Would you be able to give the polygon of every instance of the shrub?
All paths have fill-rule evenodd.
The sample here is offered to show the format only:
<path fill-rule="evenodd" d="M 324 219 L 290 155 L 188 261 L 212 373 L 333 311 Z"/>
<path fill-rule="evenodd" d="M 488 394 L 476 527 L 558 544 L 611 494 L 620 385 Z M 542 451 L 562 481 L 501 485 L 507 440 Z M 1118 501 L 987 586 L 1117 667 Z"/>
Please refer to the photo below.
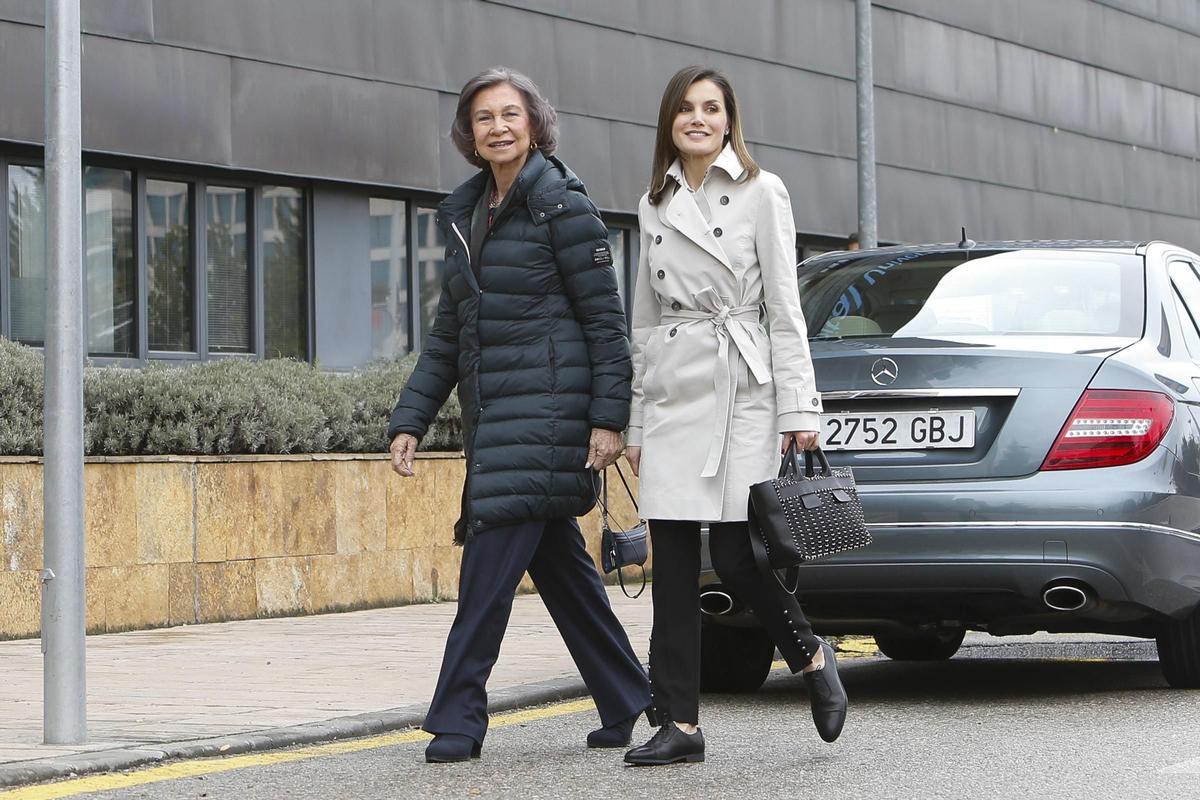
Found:
<path fill-rule="evenodd" d="M 293 360 L 230 359 L 183 366 L 153 364 L 140 370 L 121 367 L 89 367 L 85 369 L 85 450 L 88 455 L 266 454 L 387 451 L 386 426 L 392 407 L 417 360 L 414 354 L 397 361 L 377 362 L 356 373 L 330 373 Z M 43 365 L 39 351 L 0 339 L 0 455 L 41 454 L 42 443 Z M 463 442 L 458 400 L 452 397 L 441 411 L 421 445 L 424 450 L 459 450 Z"/>

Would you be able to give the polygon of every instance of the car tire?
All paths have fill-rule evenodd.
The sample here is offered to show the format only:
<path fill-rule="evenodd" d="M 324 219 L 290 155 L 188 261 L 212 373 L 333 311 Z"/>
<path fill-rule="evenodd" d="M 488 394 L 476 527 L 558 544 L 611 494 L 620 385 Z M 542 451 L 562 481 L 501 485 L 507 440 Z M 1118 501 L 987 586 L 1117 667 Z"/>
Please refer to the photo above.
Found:
<path fill-rule="evenodd" d="M 701 628 L 700 688 L 702 692 L 747 693 L 758 691 L 770 673 L 775 651 L 775 645 L 765 630 L 755 627 L 737 627 L 715 623 L 704 619 Z"/>
<path fill-rule="evenodd" d="M 924 660 L 929 661 L 949 659 L 959 650 L 965 636 L 965 629 L 939 629 L 931 631 L 920 631 L 916 630 L 879 632 L 874 636 L 877 648 L 891 660 Z"/>
<path fill-rule="evenodd" d="M 1183 689 L 1200 688 L 1200 608 L 1182 621 L 1168 620 L 1162 625 L 1156 638 L 1160 667 L 1169 685 L 1174 688 Z"/>

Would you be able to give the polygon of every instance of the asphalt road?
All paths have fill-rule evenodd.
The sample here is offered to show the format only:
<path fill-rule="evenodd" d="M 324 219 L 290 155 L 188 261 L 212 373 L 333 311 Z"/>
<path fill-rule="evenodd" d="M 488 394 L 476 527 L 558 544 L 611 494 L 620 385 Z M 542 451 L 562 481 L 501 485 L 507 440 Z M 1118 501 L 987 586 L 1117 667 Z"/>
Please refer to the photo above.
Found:
<path fill-rule="evenodd" d="M 1015 646 L 972 646 L 944 663 L 902 663 L 869 658 L 845 663 L 842 674 L 851 698 L 851 716 L 841 739 L 830 746 L 820 741 L 811 724 L 803 681 L 784 672 L 774 674 L 760 693 L 748 696 L 707 695 L 701 708 L 709 758 L 704 764 L 635 769 L 622 766 L 621 751 L 587 751 L 582 740 L 595 721 L 594 712 L 545 709 L 535 713 L 551 715 L 494 728 L 486 740 L 482 760 L 459 765 L 425 765 L 421 741 L 166 781 L 85 796 L 107 800 L 142 798 L 350 798 L 354 800 L 495 797 L 533 798 L 723 797 L 986 798 L 1200 798 L 1200 692 L 1171 691 L 1160 676 L 1152 643 L 1054 644 L 1052 640 Z M 643 720 L 634 735 L 639 742 L 650 734 Z"/>

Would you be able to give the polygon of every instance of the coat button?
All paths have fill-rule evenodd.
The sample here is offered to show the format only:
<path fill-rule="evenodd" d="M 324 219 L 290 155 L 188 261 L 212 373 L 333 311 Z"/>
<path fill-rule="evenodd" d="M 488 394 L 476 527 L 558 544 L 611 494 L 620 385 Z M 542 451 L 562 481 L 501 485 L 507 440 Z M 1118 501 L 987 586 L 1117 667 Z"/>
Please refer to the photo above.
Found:
<path fill-rule="evenodd" d="M 723 205 L 728 205 L 730 201 L 728 196 L 723 195 L 720 199 L 720 204 Z"/>
<path fill-rule="evenodd" d="M 682 307 L 680 301 L 673 301 L 671 305 L 672 310 L 679 311 Z"/>
<path fill-rule="evenodd" d="M 819 401 L 816 397 L 812 399 L 812 404 L 814 407 L 819 406 Z"/>
<path fill-rule="evenodd" d="M 713 232 L 716 237 L 721 237 L 723 232 L 721 228 L 717 227 L 719 228 L 715 228 Z"/>
<path fill-rule="evenodd" d="M 669 336 L 671 337 L 675 337 L 677 333 L 678 328 L 672 328 L 669 332 Z"/>
<path fill-rule="evenodd" d="M 662 239 L 661 235 L 656 235 L 654 242 L 656 244 L 661 244 Z"/>
<path fill-rule="evenodd" d="M 661 270 L 658 270 L 656 274 L 657 278 L 661 280 L 665 278 L 665 271 Z"/>

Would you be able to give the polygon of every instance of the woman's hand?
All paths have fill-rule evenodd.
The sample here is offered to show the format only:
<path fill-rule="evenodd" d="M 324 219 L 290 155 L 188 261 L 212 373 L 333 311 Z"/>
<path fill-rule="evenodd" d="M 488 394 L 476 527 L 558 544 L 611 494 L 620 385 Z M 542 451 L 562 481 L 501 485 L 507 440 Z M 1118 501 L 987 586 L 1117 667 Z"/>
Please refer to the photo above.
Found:
<path fill-rule="evenodd" d="M 820 435 L 818 431 L 792 431 L 784 433 L 781 448 L 781 455 L 786 453 L 790 442 L 794 442 L 798 452 L 818 449 L 820 445 Z"/>
<path fill-rule="evenodd" d="M 415 473 L 413 467 L 414 459 L 418 441 L 415 437 L 409 434 L 399 433 L 393 439 L 390 448 L 392 459 L 392 469 L 403 477 L 413 477 Z"/>
<path fill-rule="evenodd" d="M 625 451 L 625 456 L 635 477 L 639 476 L 640 470 L 640 462 L 641 446 L 628 446 Z"/>
<path fill-rule="evenodd" d="M 599 471 L 616 462 L 624 448 L 621 433 L 599 428 L 592 428 L 588 456 L 585 468 L 589 468 Z"/>

